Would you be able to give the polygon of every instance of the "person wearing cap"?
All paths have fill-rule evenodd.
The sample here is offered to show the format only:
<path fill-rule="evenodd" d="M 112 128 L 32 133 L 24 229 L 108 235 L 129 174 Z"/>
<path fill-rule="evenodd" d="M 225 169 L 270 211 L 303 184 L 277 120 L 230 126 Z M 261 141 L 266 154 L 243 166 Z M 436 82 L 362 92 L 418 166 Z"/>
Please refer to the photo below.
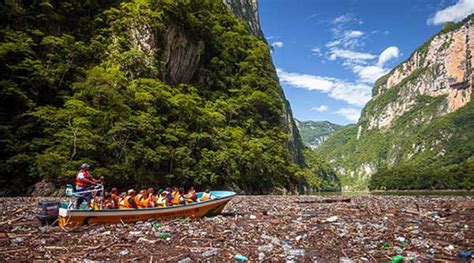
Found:
<path fill-rule="evenodd" d="M 138 209 L 138 206 L 134 199 L 135 195 L 135 193 L 134 189 L 130 189 L 129 191 L 128 189 L 128 193 L 124 200 L 124 203 L 127 208 L 131 208 Z"/>
<path fill-rule="evenodd" d="M 88 193 L 80 194 L 80 192 L 86 191 L 90 189 L 90 187 L 98 184 L 102 181 L 96 179 L 91 176 L 90 170 L 91 166 L 89 164 L 85 163 L 80 166 L 79 171 L 76 177 L 76 191 L 79 195 L 79 196 L 76 203 L 76 209 L 79 209 L 83 201 L 89 202 L 87 203 L 90 204 L 90 201 L 93 197 L 91 193 Z"/>

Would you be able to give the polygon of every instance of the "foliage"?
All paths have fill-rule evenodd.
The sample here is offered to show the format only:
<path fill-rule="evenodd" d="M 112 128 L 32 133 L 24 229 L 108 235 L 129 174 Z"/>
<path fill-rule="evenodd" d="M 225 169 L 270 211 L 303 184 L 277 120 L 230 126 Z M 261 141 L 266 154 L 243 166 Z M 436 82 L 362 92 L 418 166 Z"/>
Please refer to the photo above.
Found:
<path fill-rule="evenodd" d="M 276 188 L 293 189 L 299 183 L 307 184 L 306 178 L 301 178 L 302 169 L 293 163 L 289 152 L 285 145 L 288 136 L 283 116 L 284 97 L 276 79 L 267 43 L 250 34 L 244 23 L 231 14 L 221 1 L 158 1 L 137 0 L 128 2 L 108 1 L 64 2 L 50 1 L 28 4 L 10 0 L 1 7 L 3 27 L 0 41 L 1 79 L 2 83 L 0 117 L 2 185 L 12 184 L 11 193 L 42 178 L 58 183 L 71 182 L 78 166 L 83 162 L 92 163 L 95 176 L 104 176 L 106 181 L 122 187 L 134 187 L 173 185 L 226 188 L 253 193 L 267 193 Z M 190 40 L 204 42 L 205 49 L 196 76 L 188 83 L 171 85 L 163 80 L 163 58 L 166 27 L 173 24 Z M 137 43 L 134 33 L 144 28 L 150 28 L 156 43 L 152 55 Z M 327 186 L 313 175 L 328 177 L 326 163 L 318 167 L 319 158 L 311 161 L 313 186 L 323 188 Z"/>
<path fill-rule="evenodd" d="M 304 144 L 307 146 L 314 144 L 315 140 L 324 136 L 328 136 L 341 129 L 345 127 L 341 125 L 336 124 L 326 121 L 298 121 L 298 129 Z"/>

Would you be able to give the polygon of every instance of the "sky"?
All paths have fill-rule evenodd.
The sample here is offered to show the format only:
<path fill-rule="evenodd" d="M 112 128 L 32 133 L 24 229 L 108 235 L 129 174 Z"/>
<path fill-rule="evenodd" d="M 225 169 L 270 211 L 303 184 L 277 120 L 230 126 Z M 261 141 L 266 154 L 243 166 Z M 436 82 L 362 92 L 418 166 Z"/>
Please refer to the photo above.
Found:
<path fill-rule="evenodd" d="M 294 117 L 299 120 L 327 120 L 340 124 L 356 123 L 364 106 L 371 99 L 371 91 L 375 80 L 387 73 L 392 68 L 407 59 L 414 50 L 442 28 L 443 23 L 451 21 L 457 22 L 474 12 L 474 0 L 259 0 L 259 11 L 261 25 L 267 40 L 272 47 L 272 57 L 286 97 L 290 102 Z"/>

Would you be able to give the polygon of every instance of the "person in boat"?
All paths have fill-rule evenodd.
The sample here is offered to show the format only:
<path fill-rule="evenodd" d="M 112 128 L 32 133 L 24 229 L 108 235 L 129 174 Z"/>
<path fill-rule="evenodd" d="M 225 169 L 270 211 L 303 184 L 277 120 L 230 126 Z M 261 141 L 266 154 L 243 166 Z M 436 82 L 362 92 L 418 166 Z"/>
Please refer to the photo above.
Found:
<path fill-rule="evenodd" d="M 204 193 L 202 195 L 200 199 L 200 202 L 205 201 L 211 200 L 212 199 L 211 194 L 209 190 L 210 189 L 206 189 Z"/>
<path fill-rule="evenodd" d="M 135 199 L 135 193 L 134 189 L 130 189 L 127 194 L 124 200 L 124 204 L 127 208 L 131 208 L 138 209 L 138 205 L 136 203 L 134 197 Z"/>
<path fill-rule="evenodd" d="M 94 195 L 91 201 L 90 202 L 90 207 L 92 210 L 96 210 L 96 211 L 101 209 L 101 200 L 99 195 Z"/>
<path fill-rule="evenodd" d="M 160 190 L 157 196 L 156 201 L 156 206 L 159 207 L 166 207 L 167 205 L 167 200 L 168 200 L 167 196 L 167 192 L 162 190 Z"/>
<path fill-rule="evenodd" d="M 118 194 L 118 190 L 117 187 L 112 187 L 110 194 L 112 199 L 114 203 L 114 205 L 117 209 L 119 205 L 120 198 Z"/>
<path fill-rule="evenodd" d="M 171 201 L 172 205 L 178 205 L 179 203 L 179 189 L 175 186 L 174 186 L 171 192 Z"/>
<path fill-rule="evenodd" d="M 89 191 L 92 187 L 101 183 L 101 181 L 94 178 L 93 177 L 90 172 L 91 167 L 89 164 L 85 163 L 80 166 L 78 174 L 76 176 L 76 182 L 75 180 L 76 188 L 76 192 L 79 196 L 76 202 L 76 209 L 79 209 L 81 204 L 85 201 L 87 202 L 90 207 L 90 202 L 93 197 L 91 193 L 85 193 L 81 194 L 80 192 Z"/>
<path fill-rule="evenodd" d="M 184 203 L 184 197 L 182 195 L 183 193 L 176 187 L 174 187 L 171 196 L 172 194 L 172 205 L 182 205 L 180 204 Z M 184 193 L 184 190 L 183 191 Z"/>
<path fill-rule="evenodd" d="M 143 202 L 145 208 L 146 207 L 154 207 L 156 202 L 156 198 L 154 194 L 154 188 L 151 187 L 147 189 L 146 195 Z"/>
<path fill-rule="evenodd" d="M 122 192 L 119 197 L 118 208 L 120 209 L 124 209 L 128 208 L 125 204 L 125 199 L 127 195 L 127 193 L 126 192 Z"/>
<path fill-rule="evenodd" d="M 146 207 L 144 205 L 144 201 L 146 193 L 146 190 L 142 189 L 142 191 L 141 189 L 137 195 L 136 194 L 134 198 L 136 205 L 140 208 Z"/>
<path fill-rule="evenodd" d="M 185 188 L 180 187 L 182 188 L 179 188 L 179 198 L 178 196 L 179 205 L 183 205 L 186 204 L 184 189 Z"/>
<path fill-rule="evenodd" d="M 193 202 L 196 202 L 197 200 L 197 194 L 194 188 L 195 187 L 190 187 L 190 189 L 188 191 L 187 195 L 189 199 Z"/>
<path fill-rule="evenodd" d="M 107 191 L 104 195 L 104 199 L 102 207 L 104 208 L 102 209 L 115 209 L 117 208 L 116 203 L 111 193 L 107 193 Z"/>
<path fill-rule="evenodd" d="M 170 187 L 167 187 L 164 192 L 166 195 L 166 199 L 167 197 L 166 202 L 167 206 L 171 206 L 173 205 L 172 200 L 173 202 L 173 197 L 171 192 L 172 192 Z"/>

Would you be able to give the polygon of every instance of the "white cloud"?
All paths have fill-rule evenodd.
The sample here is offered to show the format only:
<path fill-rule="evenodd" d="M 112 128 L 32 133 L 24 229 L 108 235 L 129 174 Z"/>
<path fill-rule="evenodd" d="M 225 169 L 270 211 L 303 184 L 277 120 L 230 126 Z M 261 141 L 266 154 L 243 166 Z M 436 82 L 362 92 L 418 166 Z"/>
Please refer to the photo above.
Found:
<path fill-rule="evenodd" d="M 271 43 L 271 46 L 274 48 L 282 48 L 284 45 L 284 43 L 280 41 L 276 41 L 276 42 Z"/>
<path fill-rule="evenodd" d="M 357 74 L 359 81 L 366 83 L 373 83 L 379 78 L 384 75 L 388 73 L 389 69 L 384 66 L 390 60 L 398 58 L 400 55 L 400 51 L 398 47 L 392 46 L 387 48 L 383 51 L 381 53 L 378 57 L 378 62 L 374 65 L 362 65 L 359 63 L 348 64 L 351 66 L 353 72 Z"/>
<path fill-rule="evenodd" d="M 319 105 L 321 106 L 313 107 L 311 109 L 312 111 L 321 112 L 326 112 L 328 110 L 328 106 L 324 105 Z"/>
<path fill-rule="evenodd" d="M 277 73 L 282 83 L 293 87 L 319 91 L 328 94 L 332 98 L 344 101 L 352 105 L 363 106 L 371 97 L 371 86 L 361 83 L 353 83 L 344 81 L 336 78 L 313 75 L 287 72 L 281 69 L 277 69 Z"/>
<path fill-rule="evenodd" d="M 329 60 L 335 60 L 339 58 L 350 60 L 370 60 L 376 58 L 376 56 L 372 54 L 368 53 L 358 52 L 344 49 L 334 48 L 330 50 L 330 55 Z"/>
<path fill-rule="evenodd" d="M 320 56 L 322 55 L 321 50 L 320 48 L 316 47 L 311 50 L 311 51 L 313 55 Z"/>
<path fill-rule="evenodd" d="M 356 38 L 360 37 L 364 35 L 364 32 L 356 30 L 349 30 L 344 32 L 344 36 L 348 38 Z"/>
<path fill-rule="evenodd" d="M 333 24 L 348 24 L 352 23 L 363 24 L 363 22 L 362 20 L 357 18 L 350 14 L 345 14 L 340 16 L 335 18 L 335 19 L 330 22 Z"/>
<path fill-rule="evenodd" d="M 386 48 L 379 56 L 379 57 L 377 65 L 381 67 L 382 67 L 390 60 L 398 58 L 400 54 L 400 52 L 399 48 L 395 46 L 393 46 Z"/>
<path fill-rule="evenodd" d="M 339 115 L 340 115 L 349 120 L 355 122 L 357 122 L 360 116 L 361 109 L 351 108 L 342 108 L 334 112 Z"/>
<path fill-rule="evenodd" d="M 457 3 L 442 10 L 437 11 L 434 16 L 428 19 L 426 23 L 434 25 L 442 24 L 448 22 L 458 22 L 460 21 L 472 13 L 474 13 L 474 0 L 459 0 Z"/>
<path fill-rule="evenodd" d="M 366 66 L 357 65 L 352 68 L 353 72 L 357 74 L 359 81 L 366 83 L 373 83 L 379 78 L 389 72 L 388 71 L 388 70 L 376 65 L 372 65 Z"/>

